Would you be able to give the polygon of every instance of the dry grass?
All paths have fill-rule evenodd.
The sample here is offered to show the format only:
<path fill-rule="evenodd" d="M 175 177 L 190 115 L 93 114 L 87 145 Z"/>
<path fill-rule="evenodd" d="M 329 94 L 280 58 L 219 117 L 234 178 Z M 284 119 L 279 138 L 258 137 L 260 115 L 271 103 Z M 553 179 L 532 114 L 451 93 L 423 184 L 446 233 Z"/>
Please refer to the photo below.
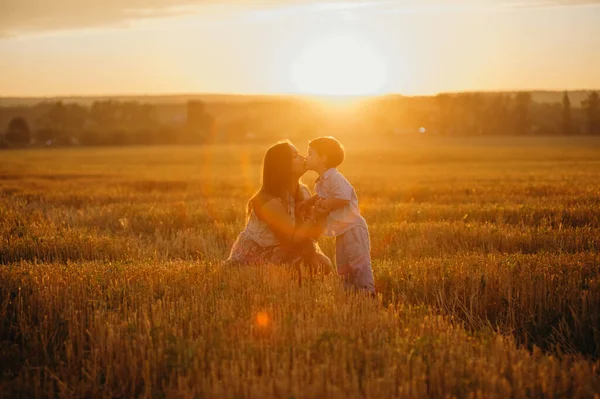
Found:
<path fill-rule="evenodd" d="M 0 311 L 0 396 L 131 397 L 593 397 L 600 392 L 600 140 L 589 138 L 456 139 L 425 140 L 393 139 L 371 144 L 347 142 L 347 162 L 341 169 L 357 188 L 362 210 L 370 224 L 376 284 L 382 296 L 376 301 L 342 291 L 334 276 L 303 279 L 283 267 L 224 269 L 218 264 L 243 226 L 244 203 L 257 185 L 263 147 L 234 146 L 2 152 L 0 166 Z M 332 256 L 333 240 L 323 238 L 320 244 Z"/>

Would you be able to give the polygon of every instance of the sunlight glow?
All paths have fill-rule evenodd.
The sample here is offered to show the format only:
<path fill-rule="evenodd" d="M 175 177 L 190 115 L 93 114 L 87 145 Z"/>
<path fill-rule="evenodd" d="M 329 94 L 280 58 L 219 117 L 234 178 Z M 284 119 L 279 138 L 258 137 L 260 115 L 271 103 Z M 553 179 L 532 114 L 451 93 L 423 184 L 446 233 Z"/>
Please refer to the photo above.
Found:
<path fill-rule="evenodd" d="M 270 323 L 270 318 L 267 312 L 259 312 L 256 317 L 256 324 L 260 327 L 267 327 Z"/>
<path fill-rule="evenodd" d="M 293 84 L 299 92 L 307 94 L 334 95 L 362 95 L 377 94 L 381 92 L 387 80 L 387 66 L 382 57 L 368 41 L 350 34 L 336 33 L 322 38 L 306 45 L 292 64 L 291 73 L 291 79 Z"/>

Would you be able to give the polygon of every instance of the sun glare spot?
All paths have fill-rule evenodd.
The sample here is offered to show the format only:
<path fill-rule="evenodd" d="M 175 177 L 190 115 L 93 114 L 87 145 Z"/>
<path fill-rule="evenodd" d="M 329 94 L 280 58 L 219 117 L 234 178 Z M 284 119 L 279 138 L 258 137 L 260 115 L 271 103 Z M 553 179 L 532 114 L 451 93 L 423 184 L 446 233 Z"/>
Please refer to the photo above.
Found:
<path fill-rule="evenodd" d="M 305 94 L 345 96 L 380 94 L 387 80 L 387 66 L 382 57 L 376 50 L 372 44 L 362 38 L 349 34 L 338 33 L 327 36 L 308 44 L 302 49 L 292 65 L 291 72 L 291 80 L 298 91 Z"/>
<path fill-rule="evenodd" d="M 256 317 L 256 324 L 260 327 L 264 327 L 262 328 L 269 326 L 270 322 L 270 318 L 267 312 L 259 312 Z"/>

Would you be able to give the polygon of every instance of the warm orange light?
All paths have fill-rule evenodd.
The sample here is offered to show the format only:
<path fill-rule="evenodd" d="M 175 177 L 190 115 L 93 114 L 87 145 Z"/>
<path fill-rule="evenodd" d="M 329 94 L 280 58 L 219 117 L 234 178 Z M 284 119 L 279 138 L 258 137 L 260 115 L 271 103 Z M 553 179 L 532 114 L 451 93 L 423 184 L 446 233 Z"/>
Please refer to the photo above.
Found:
<path fill-rule="evenodd" d="M 338 96 L 330 95 L 314 95 L 304 97 L 317 104 L 324 110 L 330 114 L 334 113 L 343 114 L 348 114 L 356 111 L 356 110 L 365 100 L 369 98 L 368 96 L 350 96 L 336 95 Z"/>
<path fill-rule="evenodd" d="M 269 315 L 265 312 L 259 312 L 256 317 L 256 322 L 259 327 L 267 327 L 270 323 L 270 319 Z"/>
<path fill-rule="evenodd" d="M 380 94 L 387 80 L 387 65 L 371 43 L 356 35 L 345 33 L 337 33 L 322 38 L 307 45 L 299 54 L 292 66 L 291 77 L 292 82 L 299 91 L 306 94 L 312 94 L 344 96 Z"/>

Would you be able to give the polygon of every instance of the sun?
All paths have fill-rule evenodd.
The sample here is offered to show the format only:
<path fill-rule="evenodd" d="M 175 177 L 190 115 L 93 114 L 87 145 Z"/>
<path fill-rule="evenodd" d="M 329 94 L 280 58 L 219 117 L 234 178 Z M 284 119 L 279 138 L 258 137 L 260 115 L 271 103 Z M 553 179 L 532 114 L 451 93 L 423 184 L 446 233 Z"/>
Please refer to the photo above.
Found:
<path fill-rule="evenodd" d="M 306 45 L 300 52 L 292 64 L 291 73 L 291 79 L 292 83 L 298 91 L 304 94 L 348 96 L 380 94 L 387 80 L 387 66 L 384 60 L 371 43 L 364 39 L 351 34 L 341 33 L 328 35 Z"/>

